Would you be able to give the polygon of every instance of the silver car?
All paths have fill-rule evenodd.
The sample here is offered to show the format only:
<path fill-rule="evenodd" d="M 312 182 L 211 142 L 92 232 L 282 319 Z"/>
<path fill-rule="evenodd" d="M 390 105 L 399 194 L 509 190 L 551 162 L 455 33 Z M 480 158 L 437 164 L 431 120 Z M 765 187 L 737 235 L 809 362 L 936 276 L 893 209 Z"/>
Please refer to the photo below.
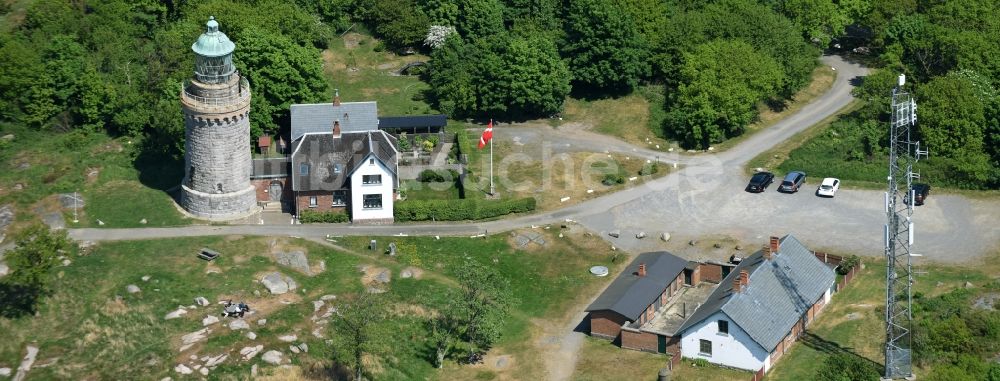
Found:
<path fill-rule="evenodd" d="M 778 191 L 782 192 L 791 193 L 797 192 L 801 186 L 805 183 L 806 177 L 806 173 L 799 171 L 794 171 L 787 174 L 778 189 Z"/>

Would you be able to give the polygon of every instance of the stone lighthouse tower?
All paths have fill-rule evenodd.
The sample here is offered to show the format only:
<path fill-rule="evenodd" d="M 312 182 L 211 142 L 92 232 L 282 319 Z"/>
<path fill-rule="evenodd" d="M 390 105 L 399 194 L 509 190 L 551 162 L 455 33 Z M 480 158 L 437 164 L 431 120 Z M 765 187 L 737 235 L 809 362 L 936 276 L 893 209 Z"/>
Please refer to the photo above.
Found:
<path fill-rule="evenodd" d="M 250 182 L 252 167 L 249 116 L 251 95 L 248 83 L 235 69 L 232 60 L 235 46 L 224 33 L 220 32 L 218 23 L 212 16 L 206 24 L 207 29 L 192 46 L 196 59 L 194 77 L 184 85 L 181 95 L 186 127 L 185 175 L 182 185 L 181 206 L 197 218 L 223 220 L 244 217 L 257 210 L 255 189 Z"/>

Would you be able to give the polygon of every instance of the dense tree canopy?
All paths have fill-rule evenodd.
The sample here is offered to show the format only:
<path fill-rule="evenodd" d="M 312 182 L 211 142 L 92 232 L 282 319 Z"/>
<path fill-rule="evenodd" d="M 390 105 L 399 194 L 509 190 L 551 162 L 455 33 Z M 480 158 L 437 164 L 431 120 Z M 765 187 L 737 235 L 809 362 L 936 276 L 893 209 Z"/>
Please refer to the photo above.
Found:
<path fill-rule="evenodd" d="M 685 55 L 676 92 L 670 95 L 672 110 L 668 119 L 668 127 L 679 139 L 688 144 L 705 148 L 709 145 L 740 134 L 746 125 L 753 121 L 756 116 L 756 104 L 776 95 L 785 78 L 780 66 L 775 60 L 742 41 L 716 40 L 699 46 L 692 52 Z"/>
<path fill-rule="evenodd" d="M 647 76 L 649 71 L 649 65 L 647 61 L 648 49 L 645 41 L 618 3 L 610 0 L 570 0 L 566 18 L 566 37 L 562 50 L 573 76 L 573 82 L 579 90 L 590 90 L 600 92 L 629 92 L 638 85 L 639 80 Z"/>

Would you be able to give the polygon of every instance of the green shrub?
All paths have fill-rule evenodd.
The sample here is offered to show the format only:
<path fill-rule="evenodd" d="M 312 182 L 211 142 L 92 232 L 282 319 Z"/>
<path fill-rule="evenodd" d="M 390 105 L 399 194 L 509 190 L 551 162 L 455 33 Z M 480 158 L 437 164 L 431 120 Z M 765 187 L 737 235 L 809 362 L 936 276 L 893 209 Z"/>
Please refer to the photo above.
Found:
<path fill-rule="evenodd" d="M 382 52 L 386 50 L 386 46 L 382 41 L 378 41 L 373 48 L 373 51 L 376 52 Z"/>
<path fill-rule="evenodd" d="M 851 255 L 850 257 L 844 258 L 840 264 L 836 269 L 836 272 L 841 275 L 845 275 L 848 273 L 856 266 L 860 263 L 860 258 L 856 255 Z"/>
<path fill-rule="evenodd" d="M 407 152 L 411 150 L 411 145 L 408 137 L 406 132 L 401 132 L 398 137 L 398 141 L 399 149 L 402 152 Z"/>
<path fill-rule="evenodd" d="M 427 169 L 418 174 L 418 181 L 423 182 L 445 182 L 456 181 L 459 177 L 459 173 L 453 169 L 441 170 L 437 170 Z"/>
<path fill-rule="evenodd" d="M 817 371 L 815 379 L 820 380 L 855 381 L 870 381 L 879 379 L 880 373 L 875 363 L 852 353 L 845 353 L 841 352 L 827 357 Z"/>
<path fill-rule="evenodd" d="M 349 222 L 350 218 L 348 214 L 344 212 L 329 211 L 325 212 L 309 210 L 305 210 L 300 213 L 299 220 L 302 223 L 342 223 Z"/>
<path fill-rule="evenodd" d="M 623 184 L 625 180 L 624 176 L 620 173 L 609 173 L 604 176 L 602 183 L 607 186 L 611 186 L 617 184 Z"/>
<path fill-rule="evenodd" d="M 519 199 L 492 201 L 473 199 L 443 200 L 409 200 L 396 203 L 394 207 L 395 220 L 403 222 L 408 221 L 424 221 L 428 220 L 445 221 L 478 220 L 496 217 L 514 213 L 530 212 L 536 208 L 536 201 L 533 197 Z"/>
<path fill-rule="evenodd" d="M 639 172 L 639 175 L 644 176 L 649 176 L 657 173 L 658 171 L 658 167 L 657 163 L 645 163 Z"/>

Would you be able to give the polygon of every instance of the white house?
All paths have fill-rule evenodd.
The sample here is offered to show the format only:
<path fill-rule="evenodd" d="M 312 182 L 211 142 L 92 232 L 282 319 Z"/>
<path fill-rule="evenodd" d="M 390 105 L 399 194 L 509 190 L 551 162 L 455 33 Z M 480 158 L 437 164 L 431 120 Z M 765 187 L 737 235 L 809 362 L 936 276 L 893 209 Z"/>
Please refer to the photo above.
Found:
<path fill-rule="evenodd" d="M 339 122 L 335 121 L 330 132 L 306 132 L 293 142 L 293 151 L 291 155 L 291 178 L 297 216 L 308 210 L 320 212 L 336 211 L 349 212 L 352 222 L 367 223 L 393 223 L 393 207 L 399 184 L 397 174 L 398 151 L 396 138 L 381 130 L 350 132 L 340 132 Z"/>
<path fill-rule="evenodd" d="M 766 372 L 784 353 L 828 302 L 836 277 L 835 272 L 815 257 L 813 253 L 792 236 L 788 235 L 783 238 L 772 237 L 767 247 L 743 260 L 722 282 L 706 301 L 681 325 L 681 352 L 683 357 L 696 359 L 700 358 L 716 364 L 753 371 L 762 369 Z"/>

